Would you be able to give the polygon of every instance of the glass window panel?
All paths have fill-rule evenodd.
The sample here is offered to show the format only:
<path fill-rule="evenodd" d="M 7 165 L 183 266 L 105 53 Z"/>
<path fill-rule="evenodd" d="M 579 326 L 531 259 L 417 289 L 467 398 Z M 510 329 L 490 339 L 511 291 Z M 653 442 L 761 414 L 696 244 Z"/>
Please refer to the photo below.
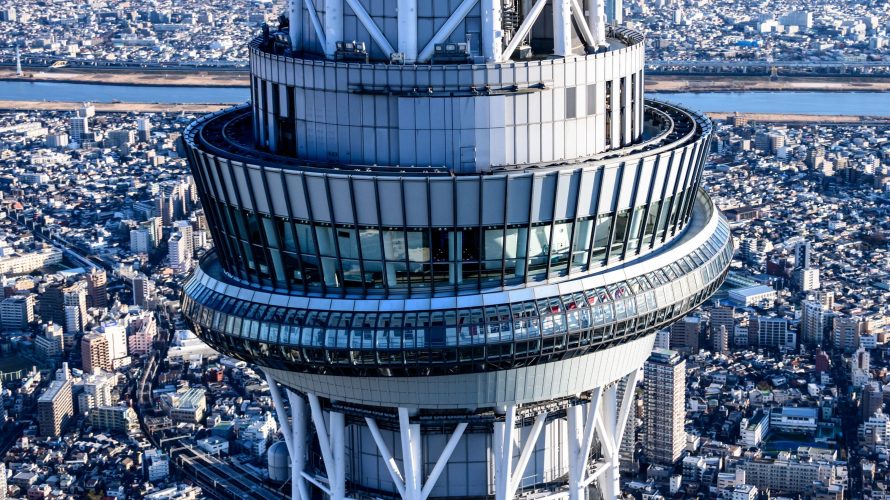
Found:
<path fill-rule="evenodd" d="M 621 257 L 627 236 L 627 232 L 630 220 L 630 210 L 623 210 L 618 212 L 615 221 L 615 226 L 612 244 L 609 255 L 610 261 Z"/>
<path fill-rule="evenodd" d="M 315 253 L 314 241 L 314 237 L 312 229 L 310 225 L 297 223 L 295 225 L 297 232 L 297 237 L 299 241 L 300 251 L 304 253 Z"/>
<path fill-rule="evenodd" d="M 341 258 L 346 259 L 359 259 L 358 240 L 355 230 L 351 228 L 338 227 L 336 230 L 337 242 Z"/>
<path fill-rule="evenodd" d="M 627 239 L 628 241 L 628 253 L 629 255 L 636 252 L 639 247 L 640 235 L 640 231 L 643 221 L 645 207 L 638 207 L 634 209 L 633 216 L 628 233 Z"/>
<path fill-rule="evenodd" d="M 540 275 L 546 269 L 549 252 L 550 224 L 536 226 L 532 228 L 528 246 L 528 265 L 529 273 L 533 276 Z"/>
<path fill-rule="evenodd" d="M 407 255 L 406 250 L 404 234 L 403 230 L 384 230 L 383 235 L 383 241 L 385 252 L 385 256 L 387 260 L 404 261 Z"/>
<path fill-rule="evenodd" d="M 321 256 L 336 256 L 336 251 L 334 245 L 333 228 L 325 226 L 316 226 L 315 230 L 319 251 Z"/>
<path fill-rule="evenodd" d="M 264 231 L 269 247 L 274 248 L 280 248 L 280 244 L 277 233 L 275 225 L 273 221 L 270 217 L 264 216 L 262 218 L 263 227 Z"/>
<path fill-rule="evenodd" d="M 594 266 L 600 265 L 605 258 L 605 254 L 612 223 L 612 218 L 611 214 L 597 216 L 594 235 L 592 255 L 591 259 Z"/>
<path fill-rule="evenodd" d="M 379 231 L 375 229 L 359 229 L 359 235 L 363 259 L 368 260 L 382 260 L 383 254 L 381 250 L 381 245 Z"/>
<path fill-rule="evenodd" d="M 586 268 L 587 264 L 594 224 L 592 219 L 586 219 L 578 221 L 575 225 L 575 232 L 572 253 L 572 261 L 571 265 L 573 269 L 581 269 Z"/>
<path fill-rule="evenodd" d="M 465 261 L 480 261 L 480 249 L 481 245 L 480 238 L 481 237 L 479 228 L 471 228 L 469 229 L 462 229 L 458 231 L 459 243 L 461 249 L 461 259 Z"/>
<path fill-rule="evenodd" d="M 568 262 L 570 240 L 571 236 L 572 226 L 572 222 L 563 222 L 561 223 L 556 223 L 553 227 L 552 243 L 551 262 L 551 271 L 558 273 L 566 270 Z"/>
<path fill-rule="evenodd" d="M 409 260 L 413 262 L 429 262 L 431 254 L 429 240 L 429 235 L 427 231 L 412 231 L 407 231 L 408 253 Z"/>

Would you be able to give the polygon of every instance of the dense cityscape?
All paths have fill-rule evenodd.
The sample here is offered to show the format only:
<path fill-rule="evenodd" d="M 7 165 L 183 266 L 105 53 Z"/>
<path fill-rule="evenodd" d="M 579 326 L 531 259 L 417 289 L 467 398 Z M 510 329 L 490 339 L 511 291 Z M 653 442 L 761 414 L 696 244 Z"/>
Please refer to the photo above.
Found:
<path fill-rule="evenodd" d="M 0 499 L 143 498 L 155 500 L 212 498 L 291 499 L 294 432 L 279 420 L 284 408 L 278 386 L 264 367 L 222 353 L 207 344 L 187 299 L 192 277 L 220 251 L 241 253 L 210 235 L 221 212 L 201 202 L 206 179 L 195 173 L 188 128 L 201 115 L 181 112 L 98 112 L 92 103 L 51 111 L 0 111 Z M 628 419 L 618 445 L 595 436 L 594 454 L 614 454 L 621 467 L 619 498 L 827 499 L 890 499 L 890 158 L 890 125 L 767 120 L 737 113 L 714 121 L 701 184 L 728 221 L 734 252 L 722 286 L 689 313 L 655 333 L 655 349 L 641 368 L 634 392 L 624 395 L 627 379 L 612 385 L 613 398 L 631 402 L 618 413 Z M 44 57 L 145 65 L 173 63 L 243 66 L 249 61 L 246 39 L 280 14 L 280 7 L 270 2 L 186 4 L 171 2 L 92 2 L 71 10 L 46 8 L 44 1 L 0 7 L 0 58 L 10 61 L 18 44 L 24 60 Z M 628 26 L 646 32 L 646 58 L 657 61 L 879 61 L 886 56 L 890 4 L 833 0 L 822 2 L 627 2 L 623 13 Z M 382 281 L 387 290 L 413 286 L 411 236 L 402 241 L 406 271 L 390 271 L 392 246 L 383 236 L 382 269 L 347 278 L 344 259 L 337 274 L 307 267 L 307 255 L 299 255 L 299 269 L 274 283 L 275 257 L 249 270 L 274 285 L 336 287 L 349 280 Z M 308 451 L 307 482 L 336 498 L 327 432 Z M 675 279 L 704 257 L 696 256 L 629 282 L 638 308 L 645 311 L 644 291 Z M 370 409 L 352 410 L 366 418 L 374 438 L 356 438 L 373 453 L 391 438 L 389 463 L 403 462 L 397 431 L 375 424 Z M 268 219 L 246 219 L 254 255 L 271 240 Z M 322 238 L 312 240 L 323 264 L 348 257 L 340 225 L 327 259 Z M 222 331 L 234 318 L 274 319 L 274 308 L 263 318 L 257 310 L 213 316 Z M 380 498 L 397 498 L 398 465 L 373 473 L 393 477 L 393 491 L 378 491 Z M 488 451 L 460 446 L 468 464 L 485 464 Z M 512 487 L 529 498 L 547 497 L 518 478 Z M 533 314 L 573 316 L 564 301 Z M 427 255 L 451 284 L 459 272 Z M 500 330 L 521 331 L 531 320 L 516 316 Z M 619 300 L 625 292 L 611 287 L 605 299 L 585 299 L 591 308 L 599 300 Z M 355 321 L 349 342 L 363 342 L 366 331 Z M 261 351 L 246 339 L 228 353 Z M 555 457 L 534 467 L 559 469 L 566 459 Z M 515 457 L 524 465 L 530 459 L 516 437 Z M 331 441 L 338 403 L 329 402 Z M 540 431 L 546 417 L 523 416 Z M 239 217 L 225 215 L 228 227 L 245 225 Z M 505 252 L 497 263 L 505 273 L 511 261 Z M 663 105 L 664 116 L 679 122 L 678 113 Z M 434 472 L 439 465 L 433 455 L 423 459 Z M 296 412 L 294 393 L 288 393 L 287 407 Z M 307 235 L 292 221 L 295 240 Z M 361 468 L 364 458 L 350 461 L 350 470 Z"/>

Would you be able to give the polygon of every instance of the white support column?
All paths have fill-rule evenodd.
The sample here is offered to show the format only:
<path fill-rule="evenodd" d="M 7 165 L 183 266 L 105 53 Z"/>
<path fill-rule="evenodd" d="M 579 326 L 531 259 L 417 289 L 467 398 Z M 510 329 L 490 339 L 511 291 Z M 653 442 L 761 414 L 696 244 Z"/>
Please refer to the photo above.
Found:
<path fill-rule="evenodd" d="M 366 422 L 383 460 L 400 496 L 404 500 L 409 500 L 413 495 L 417 495 L 415 500 L 426 500 L 432 491 L 468 425 L 467 423 L 459 423 L 449 439 L 426 480 L 422 479 L 421 446 L 421 433 L 419 424 L 411 424 L 407 409 L 399 408 L 400 435 L 403 451 L 403 464 L 408 478 L 409 468 L 418 485 L 416 490 L 408 489 L 407 483 L 381 434 L 375 420 L 369 417 L 364 418 Z"/>
<path fill-rule="evenodd" d="M 331 481 L 331 495 L 333 499 L 342 499 L 346 498 L 345 482 L 346 471 L 345 440 L 345 417 L 343 413 L 330 411 L 329 415 L 330 421 L 330 430 L 333 464 L 335 481 Z"/>
<path fill-rule="evenodd" d="M 493 440 L 494 444 L 495 480 L 495 494 L 496 500 L 510 500 L 509 492 L 513 469 L 512 465 L 513 445 L 515 433 L 516 407 L 512 405 L 507 407 L 504 421 L 495 422 L 493 427 L 494 433 Z"/>
<path fill-rule="evenodd" d="M 291 410 L 291 424 L 293 448 L 290 454 L 291 461 L 292 487 L 293 492 L 291 497 L 295 500 L 309 500 L 310 497 L 306 483 L 302 475 L 305 469 L 306 460 L 307 430 L 307 424 L 305 402 L 303 398 L 298 394 L 286 388 Z"/>
<path fill-rule="evenodd" d="M 534 423 L 527 439 L 521 450 L 519 460 L 514 470 L 510 476 L 510 482 L 508 494 L 508 498 L 513 498 L 521 483 L 523 475 L 528 464 L 546 420 L 548 413 L 547 411 L 537 415 Z"/>
<path fill-rule="evenodd" d="M 304 0 L 304 4 L 305 6 L 315 33 L 321 47 L 323 51 L 327 44 L 324 27 L 323 27 L 313 0 Z"/>
<path fill-rule="evenodd" d="M 501 60 L 501 55 L 503 51 L 502 8 L 502 0 L 482 0 L 482 23 L 481 44 L 482 54 L 486 62 L 496 62 Z"/>
<path fill-rule="evenodd" d="M 328 58 L 333 58 L 336 51 L 336 43 L 343 40 L 343 28 L 344 24 L 343 17 L 343 0 L 324 0 L 325 7 L 324 18 L 325 42 L 324 49 L 325 53 Z"/>
<path fill-rule="evenodd" d="M 596 48 L 596 41 L 585 18 L 584 11 L 579 2 L 579 0 L 571 0 L 572 15 L 576 25 L 579 27 L 581 36 L 585 44 L 589 47 Z"/>
<path fill-rule="evenodd" d="M 605 0 L 588 0 L 587 15 L 589 28 L 594 38 L 594 46 L 598 48 L 606 45 L 606 41 L 605 28 L 606 24 L 605 17 Z"/>
<path fill-rule="evenodd" d="M 618 448 L 621 442 L 615 440 L 618 436 L 617 427 L 618 414 L 616 397 L 617 393 L 617 382 L 603 391 L 603 397 L 601 417 L 599 421 L 599 433 L 600 441 L 603 446 L 604 455 L 607 465 L 598 484 L 603 498 L 616 498 L 620 491 L 619 458 Z"/>
<path fill-rule="evenodd" d="M 398 492 L 403 499 L 406 498 L 405 481 L 391 452 L 383 439 L 375 420 L 367 416 L 365 419 L 379 452 L 396 487 Z"/>
<path fill-rule="evenodd" d="M 292 439 L 291 427 L 288 420 L 288 415 L 284 408 L 283 399 L 276 381 L 268 373 L 264 372 L 276 412 L 277 419 L 286 443 L 290 455 L 293 455 L 294 449 Z"/>
<path fill-rule="evenodd" d="M 325 469 L 330 487 L 330 495 L 332 500 L 345 500 L 345 468 L 343 449 L 334 450 L 332 446 L 334 440 L 339 444 L 344 444 L 343 414 L 330 411 L 331 430 L 329 434 L 319 399 L 315 394 L 308 393 L 307 396 L 309 400 L 312 420 L 314 424 Z M 335 456 L 340 458 L 340 465 L 335 460 Z M 344 471 L 343 475 L 337 474 Z"/>
<path fill-rule="evenodd" d="M 476 5 L 479 0 L 463 0 L 462 2 L 449 17 L 441 28 L 436 33 L 421 51 L 417 58 L 417 62 L 425 62 L 429 61 L 433 54 L 436 45 L 444 42 L 454 31 L 457 27 L 465 18 L 472 8 Z"/>
<path fill-rule="evenodd" d="M 584 466 L 580 459 L 581 454 L 582 430 L 583 424 L 582 405 L 573 405 L 567 408 L 568 434 L 569 475 L 568 484 L 569 492 L 568 496 L 569 500 L 583 500 L 584 496 L 584 490 L 580 488 L 578 478 L 582 477 L 584 473 Z"/>
<path fill-rule="evenodd" d="M 417 59 L 418 54 L 417 23 L 417 0 L 398 0 L 397 8 L 398 40 L 398 50 L 404 54 L 406 63 L 414 63 Z"/>
<path fill-rule="evenodd" d="M 427 500 L 438 479 L 441 474 L 468 425 L 467 423 L 459 423 L 456 428 L 430 473 L 425 482 L 421 494 L 421 500 Z"/>
<path fill-rule="evenodd" d="M 572 32 L 573 30 L 571 14 L 571 0 L 552 0 L 553 4 L 553 29 L 554 55 L 565 57 L 572 55 Z"/>
<path fill-rule="evenodd" d="M 420 500 L 422 488 L 422 463 L 420 463 L 420 428 L 419 424 L 411 424 L 407 408 L 398 408 L 405 483 L 405 500 Z"/>
<path fill-rule="evenodd" d="M 509 44 L 500 57 L 499 62 L 503 62 L 509 59 L 528 34 L 532 28 L 546 5 L 548 0 L 536 0 L 536 1 L 526 16 L 524 20 L 513 36 Z"/>
<path fill-rule="evenodd" d="M 302 47 L 302 38 L 303 20 L 302 16 L 303 10 L 302 0 L 288 0 L 288 28 L 292 51 L 299 51 Z"/>
<path fill-rule="evenodd" d="M 372 38 L 388 57 L 392 55 L 395 51 L 383 32 L 379 28 L 358 0 L 345 0 L 351 9 L 352 9 L 362 26 L 368 31 Z"/>

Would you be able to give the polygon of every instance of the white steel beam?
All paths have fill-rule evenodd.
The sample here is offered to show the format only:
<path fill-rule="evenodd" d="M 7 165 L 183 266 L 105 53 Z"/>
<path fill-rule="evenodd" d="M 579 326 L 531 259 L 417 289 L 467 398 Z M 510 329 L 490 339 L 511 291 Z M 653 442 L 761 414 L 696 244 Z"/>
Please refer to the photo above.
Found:
<path fill-rule="evenodd" d="M 439 477 L 445 466 L 449 460 L 460 439 L 468 425 L 467 423 L 459 423 L 446 445 L 426 480 L 421 491 L 421 500 L 427 500 Z"/>
<path fill-rule="evenodd" d="M 553 4 L 553 37 L 554 47 L 553 51 L 554 55 L 564 57 L 572 55 L 572 33 L 573 29 L 572 25 L 571 0 L 552 0 Z"/>
<path fill-rule="evenodd" d="M 502 10 L 502 0 L 481 0 L 482 4 L 481 15 L 482 13 L 482 31 L 481 36 L 482 54 L 487 62 L 496 62 L 501 60 L 501 55 L 503 47 Z"/>
<path fill-rule="evenodd" d="M 583 10 L 578 0 L 571 0 L 572 14 L 576 24 L 579 28 L 581 37 L 586 45 L 590 47 L 597 48 L 596 41 L 585 18 Z"/>
<path fill-rule="evenodd" d="M 616 498 L 620 491 L 619 459 L 618 444 L 615 440 L 618 434 L 616 429 L 618 417 L 617 406 L 617 382 L 604 389 L 601 416 L 598 420 L 598 428 L 600 440 L 603 446 L 605 460 L 608 464 L 603 472 L 603 477 L 597 482 L 603 498 Z"/>
<path fill-rule="evenodd" d="M 569 464 L 568 479 L 568 496 L 569 500 L 583 500 L 583 490 L 579 486 L 579 479 L 584 475 L 584 468 L 583 464 L 579 462 L 581 443 L 583 439 L 583 422 L 582 405 L 572 405 L 566 409 L 567 414 L 568 432 L 567 439 Z M 590 418 L 596 417 L 591 415 Z"/>
<path fill-rule="evenodd" d="M 343 421 L 343 415 L 335 412 L 330 412 L 331 426 L 331 435 L 328 431 L 318 397 L 314 394 L 308 392 L 307 396 L 309 400 L 312 420 L 314 424 L 325 469 L 330 486 L 330 495 L 333 500 L 343 500 L 345 496 L 345 475 L 337 476 L 341 472 L 340 465 L 335 460 L 335 453 L 343 463 L 342 449 L 335 452 L 332 447 L 332 440 L 330 436 L 334 434 L 333 438 L 339 443 L 343 443 L 343 427 L 338 428 Z M 339 436 L 335 435 L 339 432 Z"/>
<path fill-rule="evenodd" d="M 365 420 L 389 473 L 396 487 L 398 492 L 402 498 L 406 498 L 405 483 L 394 457 L 383 439 L 375 420 L 367 416 Z"/>
<path fill-rule="evenodd" d="M 589 0 L 587 13 L 589 29 L 593 35 L 594 39 L 593 47 L 599 48 L 606 45 L 606 41 L 605 28 L 606 24 L 605 17 L 605 0 Z"/>
<path fill-rule="evenodd" d="M 332 499 L 346 499 L 346 484 L 345 427 L 345 418 L 344 413 L 329 411 L 330 426 L 330 430 L 334 475 L 334 479 L 329 479 L 331 482 L 331 495 Z"/>
<path fill-rule="evenodd" d="M 422 467 L 419 450 L 420 446 L 420 428 L 419 424 L 411 424 L 407 408 L 399 408 L 398 410 L 405 482 L 405 500 L 420 500 L 420 495 L 422 488 Z"/>
<path fill-rule="evenodd" d="M 288 0 L 288 29 L 291 46 L 291 51 L 299 51 L 302 47 L 302 38 L 303 20 L 302 16 L 303 12 L 301 0 Z"/>
<path fill-rule="evenodd" d="M 264 372 L 276 412 L 277 419 L 286 443 L 290 456 L 295 452 L 292 440 L 291 427 L 288 420 L 288 415 L 285 411 L 283 401 L 277 382 L 266 372 Z"/>
<path fill-rule="evenodd" d="M 292 489 L 298 491 L 300 500 L 309 500 L 310 496 L 305 482 L 301 474 L 305 470 L 307 437 L 307 427 L 305 401 L 300 395 L 286 388 L 291 410 L 291 418 L 292 440 L 294 446 L 293 450 L 290 454 L 291 458 L 292 483 L 293 481 Z M 293 495 L 294 500 L 298 497 Z"/>
<path fill-rule="evenodd" d="M 312 25 L 322 50 L 325 50 L 327 43 L 324 29 L 321 22 L 313 0 L 304 0 L 305 5 Z"/>
<path fill-rule="evenodd" d="M 507 47 L 503 52 L 498 62 L 502 62 L 508 60 L 529 33 L 546 5 L 548 0 L 536 0 L 536 1 L 515 33 Z"/>
<path fill-rule="evenodd" d="M 421 51 L 417 58 L 418 62 L 428 62 L 432 56 L 435 49 L 435 45 L 442 43 L 448 38 L 465 18 L 472 8 L 476 5 L 479 0 L 463 0 L 462 2 L 449 17 L 444 24 Z"/>
<path fill-rule="evenodd" d="M 513 498 L 520 485 L 523 475 L 527 466 L 539 437 L 545 423 L 548 412 L 544 412 L 537 415 L 529 435 L 522 448 L 517 465 L 510 478 L 509 492 L 506 498 Z"/>
<path fill-rule="evenodd" d="M 358 0 L 345 0 L 351 9 L 352 9 L 362 26 L 368 31 L 372 38 L 388 57 L 392 55 L 395 51 L 383 32 L 379 28 Z"/>
<path fill-rule="evenodd" d="M 398 43 L 399 51 L 404 54 L 406 63 L 414 63 L 417 59 L 418 54 L 417 5 L 417 0 L 398 0 L 397 7 Z"/>
<path fill-rule="evenodd" d="M 616 436 L 615 440 L 616 444 L 616 448 L 620 448 L 621 443 L 626 429 L 630 411 L 634 401 L 634 394 L 636 387 L 640 370 L 639 367 L 626 376 L 624 380 L 625 384 L 624 391 L 620 407 L 617 424 Z"/>
<path fill-rule="evenodd" d="M 325 39 L 324 52 L 328 58 L 333 58 L 336 52 L 336 43 L 343 40 L 343 29 L 344 25 L 343 14 L 343 0 L 324 0 L 325 10 L 324 15 L 325 17 L 324 21 Z"/>
<path fill-rule="evenodd" d="M 509 492 L 513 468 L 512 464 L 513 446 L 515 430 L 516 408 L 514 405 L 509 405 L 506 410 L 505 418 L 503 422 L 494 422 L 494 426 L 495 480 L 495 494 L 496 500 L 510 500 Z"/>

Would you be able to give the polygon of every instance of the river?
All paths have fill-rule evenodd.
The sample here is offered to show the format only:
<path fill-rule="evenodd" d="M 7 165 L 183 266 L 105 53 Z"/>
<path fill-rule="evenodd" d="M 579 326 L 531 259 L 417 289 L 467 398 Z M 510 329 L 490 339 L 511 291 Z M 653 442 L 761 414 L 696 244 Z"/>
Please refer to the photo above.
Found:
<path fill-rule="evenodd" d="M 845 115 L 890 116 L 890 93 L 854 92 L 811 92 L 789 91 L 774 92 L 752 91 L 748 92 L 675 93 L 652 93 L 647 96 L 674 103 L 704 112 L 734 112 L 787 114 Z M 41 101 L 69 101 L 159 103 L 163 104 L 240 103 L 249 100 L 249 90 L 245 87 L 195 87 L 114 85 L 43 82 L 0 81 L 0 100 Z"/>

